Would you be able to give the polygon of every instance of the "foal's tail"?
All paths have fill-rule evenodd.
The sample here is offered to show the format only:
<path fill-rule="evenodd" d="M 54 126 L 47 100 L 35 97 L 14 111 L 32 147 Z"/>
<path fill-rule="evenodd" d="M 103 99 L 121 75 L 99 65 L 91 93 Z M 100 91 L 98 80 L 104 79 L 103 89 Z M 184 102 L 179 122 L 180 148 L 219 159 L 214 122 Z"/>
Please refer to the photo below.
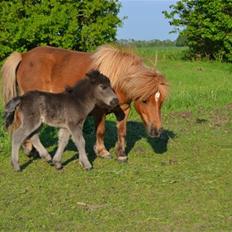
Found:
<path fill-rule="evenodd" d="M 9 100 L 17 96 L 17 91 L 16 76 L 16 72 L 17 68 L 20 63 L 22 59 L 22 54 L 18 52 L 13 52 L 6 60 L 2 67 L 1 71 L 3 82 L 3 101 L 5 106 Z"/>
<path fill-rule="evenodd" d="M 4 115 L 5 123 L 5 127 L 8 129 L 9 126 L 13 123 L 14 119 L 15 112 L 17 107 L 21 102 L 21 97 L 16 97 L 12 99 L 6 104 L 5 109 Z"/>

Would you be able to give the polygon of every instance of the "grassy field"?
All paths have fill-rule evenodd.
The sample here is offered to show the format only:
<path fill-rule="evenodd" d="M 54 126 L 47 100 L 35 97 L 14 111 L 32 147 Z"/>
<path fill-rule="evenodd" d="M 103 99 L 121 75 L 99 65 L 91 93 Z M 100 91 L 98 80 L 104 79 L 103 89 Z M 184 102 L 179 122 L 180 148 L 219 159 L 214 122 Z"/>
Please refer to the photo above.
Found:
<path fill-rule="evenodd" d="M 57 171 L 42 160 L 38 159 L 29 159 L 21 151 L 20 162 L 23 166 L 23 172 L 17 173 L 10 167 L 10 140 L 3 128 L 1 118 L 0 140 L 0 231 L 140 231 L 232 231 L 232 131 L 232 65 L 205 61 L 192 62 L 180 60 L 183 51 L 174 48 L 160 49 L 138 49 L 139 54 L 143 57 L 148 65 L 154 64 L 156 55 L 158 53 L 157 68 L 165 74 L 170 84 L 170 94 L 162 112 L 163 124 L 169 137 L 168 141 L 151 139 L 147 137 L 141 120 L 133 109 L 128 123 L 127 148 L 129 159 L 128 164 L 120 164 L 114 160 L 95 159 L 92 149 L 94 141 L 94 134 L 91 130 L 91 121 L 86 130 L 86 140 L 88 153 L 93 162 L 94 168 L 91 172 L 84 172 L 78 164 L 75 147 L 70 143 L 63 157 L 65 167 L 63 171 Z M 116 127 L 114 117 L 109 115 L 107 123 L 106 145 L 115 157 Z M 43 142 L 48 148 L 53 154 L 56 147 L 56 133 L 53 129 L 45 128 L 41 135 Z"/>

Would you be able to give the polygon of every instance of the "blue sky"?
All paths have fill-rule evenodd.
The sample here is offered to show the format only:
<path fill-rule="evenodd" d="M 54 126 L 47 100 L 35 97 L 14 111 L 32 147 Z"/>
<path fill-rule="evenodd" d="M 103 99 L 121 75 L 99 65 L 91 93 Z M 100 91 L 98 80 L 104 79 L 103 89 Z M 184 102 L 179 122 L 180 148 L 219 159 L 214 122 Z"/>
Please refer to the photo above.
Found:
<path fill-rule="evenodd" d="M 178 35 L 176 34 L 168 34 L 173 29 L 169 24 L 167 19 L 165 19 L 162 13 L 163 10 L 168 10 L 170 5 L 178 1 L 176 0 L 120 0 L 122 6 L 119 15 L 120 19 L 127 15 L 128 18 L 124 20 L 123 26 L 120 28 L 118 28 L 117 39 L 124 39 L 147 40 L 158 39 L 163 40 L 168 39 L 175 40 Z"/>

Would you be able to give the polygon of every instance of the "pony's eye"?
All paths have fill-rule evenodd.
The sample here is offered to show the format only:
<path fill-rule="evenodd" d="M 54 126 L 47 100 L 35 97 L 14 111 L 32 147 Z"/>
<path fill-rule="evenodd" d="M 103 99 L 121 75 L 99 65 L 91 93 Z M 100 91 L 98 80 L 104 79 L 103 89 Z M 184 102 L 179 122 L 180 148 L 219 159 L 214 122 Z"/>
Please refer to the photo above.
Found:
<path fill-rule="evenodd" d="M 142 103 L 146 104 L 147 102 L 147 100 L 142 100 Z"/>

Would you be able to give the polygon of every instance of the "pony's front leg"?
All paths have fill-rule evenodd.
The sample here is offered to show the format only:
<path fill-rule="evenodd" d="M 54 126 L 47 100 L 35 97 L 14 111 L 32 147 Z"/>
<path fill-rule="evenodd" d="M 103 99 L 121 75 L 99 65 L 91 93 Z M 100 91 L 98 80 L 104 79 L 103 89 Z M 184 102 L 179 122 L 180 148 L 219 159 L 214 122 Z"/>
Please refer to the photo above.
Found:
<path fill-rule="evenodd" d="M 123 105 L 122 109 L 125 115 L 124 119 L 120 121 L 117 122 L 118 140 L 116 146 L 116 150 L 117 160 L 121 162 L 123 162 L 127 161 L 127 156 L 125 152 L 126 140 L 125 142 L 126 136 L 126 125 L 128 117 L 130 110 L 130 106 L 128 105 Z"/>
<path fill-rule="evenodd" d="M 96 130 L 96 142 L 94 146 L 94 149 L 96 156 L 103 158 L 112 158 L 110 153 L 109 152 L 105 147 L 104 143 L 105 127 L 105 114 L 101 113 L 103 114 L 98 113 L 100 114 L 94 114 Z"/>

